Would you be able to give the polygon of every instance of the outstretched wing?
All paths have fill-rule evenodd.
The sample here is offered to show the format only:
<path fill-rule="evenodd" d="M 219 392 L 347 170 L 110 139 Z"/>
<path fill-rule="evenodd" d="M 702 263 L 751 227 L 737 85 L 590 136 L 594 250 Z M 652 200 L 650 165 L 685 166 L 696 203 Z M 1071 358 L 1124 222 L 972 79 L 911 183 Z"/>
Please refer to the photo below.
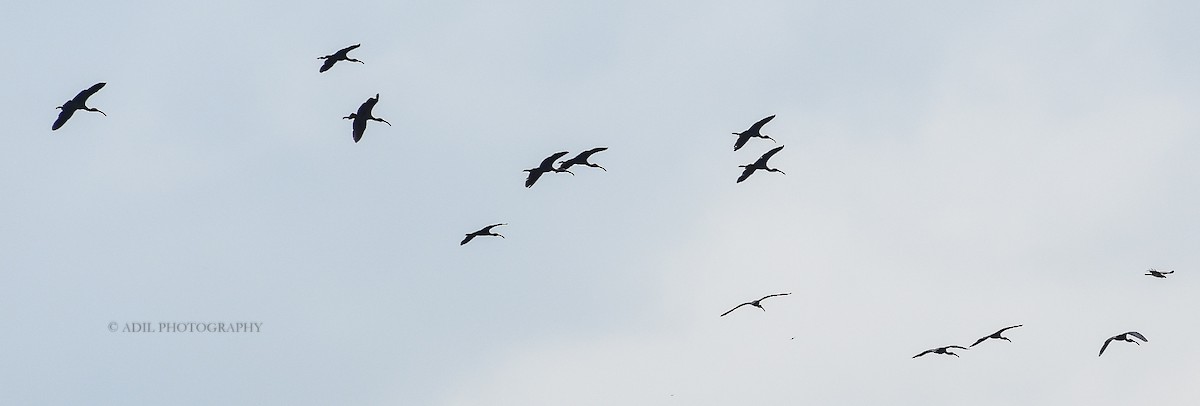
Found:
<path fill-rule="evenodd" d="M 379 94 L 376 94 L 375 97 L 370 98 L 361 105 L 356 114 L 361 117 L 365 115 L 367 118 L 372 117 L 372 109 L 377 103 L 379 99 Z"/>
<path fill-rule="evenodd" d="M 916 358 L 927 354 L 936 351 L 933 349 L 928 349 L 930 350 L 926 350 L 912 357 L 912 358 Z"/>
<path fill-rule="evenodd" d="M 73 115 L 75 109 L 64 108 L 59 114 L 52 126 L 52 131 L 61 128 Z"/>
<path fill-rule="evenodd" d="M 354 142 L 356 143 L 360 141 L 365 131 L 367 121 L 362 115 L 358 115 L 353 121 L 352 126 L 352 133 Z"/>
<path fill-rule="evenodd" d="M 598 152 L 604 151 L 608 149 L 607 147 L 598 147 L 583 152 L 579 154 L 576 158 L 586 160 L 590 158 L 590 156 Z"/>
<path fill-rule="evenodd" d="M 743 147 L 751 137 L 748 132 L 744 133 L 738 134 L 738 138 L 736 139 L 734 147 L 734 151 L 736 151 Z"/>
<path fill-rule="evenodd" d="M 330 69 L 337 61 L 337 59 L 332 57 L 327 57 L 322 65 L 319 70 L 319 72 L 324 72 Z"/>
<path fill-rule="evenodd" d="M 1103 353 L 1106 349 L 1110 342 L 1114 340 L 1115 336 L 1107 339 L 1104 343 L 1098 355 L 1098 356 L 1102 356 Z"/>
<path fill-rule="evenodd" d="M 350 51 L 355 49 L 361 46 L 361 44 L 354 44 L 356 45 L 349 46 L 338 51 L 337 54 L 344 56 Z"/>
<path fill-rule="evenodd" d="M 465 238 L 460 242 L 460 246 L 464 245 L 473 239 L 476 235 L 477 234 L 466 234 Z"/>
<path fill-rule="evenodd" d="M 778 294 L 773 294 L 762 297 L 762 298 L 758 300 L 761 301 L 771 297 L 779 296 L 790 295 L 790 293 L 780 293 Z"/>
<path fill-rule="evenodd" d="M 1148 340 L 1141 334 L 1135 331 L 1131 331 L 1125 334 L 1131 335 L 1142 340 L 1144 342 L 1148 342 Z"/>
<path fill-rule="evenodd" d="M 1004 328 L 1000 329 L 1000 332 L 995 332 L 997 333 L 1001 333 L 1008 332 L 1008 330 L 1016 328 L 1023 326 L 1025 326 L 1025 324 L 1016 324 L 1016 326 L 1011 326 Z"/>
<path fill-rule="evenodd" d="M 529 174 L 525 183 L 525 187 L 529 188 L 534 185 L 541 175 L 542 175 L 543 171 L 539 170 L 530 170 Z"/>
<path fill-rule="evenodd" d="M 767 117 L 760 120 L 750 127 L 748 131 L 756 134 L 760 134 L 761 128 L 775 117 L 775 114 Z"/>
<path fill-rule="evenodd" d="M 569 153 L 569 151 L 560 151 L 544 159 L 538 167 L 542 169 L 552 170 L 554 164 L 556 160 Z"/>
<path fill-rule="evenodd" d="M 100 82 L 78 93 L 72 101 L 79 103 L 82 105 L 86 102 L 87 98 L 94 94 L 107 84 L 104 82 Z"/>
<path fill-rule="evenodd" d="M 977 340 L 977 341 L 970 345 L 970 347 L 973 347 L 981 343 L 989 338 L 991 336 L 986 336 Z"/>
<path fill-rule="evenodd" d="M 959 349 L 968 350 L 970 349 L 965 347 L 954 345 L 949 346 L 943 347 L 943 348 L 947 349 L 954 348 Z"/>
<path fill-rule="evenodd" d="M 495 224 L 489 225 L 479 231 L 478 233 L 482 234 L 491 233 L 491 229 L 497 226 L 506 225 L 506 223 L 499 223 Z"/>
<path fill-rule="evenodd" d="M 739 177 L 737 180 L 737 184 L 747 179 L 755 170 L 754 166 L 746 166 L 743 171 L 743 172 Z"/>
<path fill-rule="evenodd" d="M 760 166 L 765 166 L 768 160 L 774 155 L 784 148 L 784 146 L 779 146 L 763 154 L 753 165 Z"/>
<path fill-rule="evenodd" d="M 743 306 L 751 304 L 752 303 L 747 302 L 739 305 L 720 315 L 719 317 L 722 317 Z"/>

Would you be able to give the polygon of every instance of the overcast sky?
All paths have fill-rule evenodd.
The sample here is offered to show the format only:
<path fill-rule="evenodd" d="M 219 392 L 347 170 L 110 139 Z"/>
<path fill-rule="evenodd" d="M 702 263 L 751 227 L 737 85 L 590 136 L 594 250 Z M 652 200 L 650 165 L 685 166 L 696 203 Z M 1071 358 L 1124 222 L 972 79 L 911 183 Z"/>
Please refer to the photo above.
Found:
<path fill-rule="evenodd" d="M 723 405 L 756 403 L 846 405 L 1194 405 L 1200 397 L 1200 352 L 1196 347 L 1200 254 L 1200 73 L 1200 3 L 1189 1 L 938 2 L 794 1 L 609 1 L 213 2 L 13 2 L 0 15 L 8 60 L 1 68 L 0 214 L 0 400 L 1 404 L 490 405 Z M 258 333 L 113 333 L 109 322 L 262 322 Z M 526 190 L 523 171 L 556 151 L 578 151 L 607 146 L 591 160 L 608 168 L 547 175 Z M 787 147 L 770 161 L 788 174 L 760 172 L 737 184 L 740 168 L 777 144 L 756 138 L 734 153 L 734 135 L 769 114 L 777 117 L 762 130 Z M 79 111 L 61 130 L 50 132 L 59 105 L 98 81 L 108 85 L 87 101 L 109 115 Z M 352 142 L 348 114 L 378 92 L 374 114 L 394 124 L 370 123 L 361 143 Z M 939 345 L 964 345 L 1014 323 L 1025 325 L 955 356 L 911 356 Z M 318 74 L 319 57 L 358 42 L 357 59 Z M 506 239 L 481 238 L 459 247 L 463 234 L 500 221 Z M 1143 332 L 1148 344 L 1115 343 L 1096 357 L 1105 338 L 1131 330 Z M 736 304 L 781 291 L 786 295 L 718 317 Z M 1150 267 L 1179 271 L 1166 280 L 1141 275 Z"/>

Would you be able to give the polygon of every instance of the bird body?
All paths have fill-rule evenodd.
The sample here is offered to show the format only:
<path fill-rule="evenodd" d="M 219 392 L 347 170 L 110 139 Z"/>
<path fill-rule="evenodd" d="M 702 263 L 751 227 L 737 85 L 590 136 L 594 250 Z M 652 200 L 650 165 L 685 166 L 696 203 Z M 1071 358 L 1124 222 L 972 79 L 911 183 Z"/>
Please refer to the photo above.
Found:
<path fill-rule="evenodd" d="M 352 131 L 353 139 L 355 143 L 359 142 L 365 131 L 368 120 L 383 122 L 391 126 L 389 122 L 381 118 L 374 117 L 372 113 L 373 108 L 379 100 L 379 94 L 376 94 L 375 97 L 369 99 L 360 105 L 356 113 L 352 113 L 342 119 L 352 119 Z"/>
<path fill-rule="evenodd" d="M 588 162 L 590 156 L 598 152 L 604 151 L 608 149 L 607 147 L 598 147 L 583 152 L 568 160 L 559 162 L 559 170 L 566 170 L 574 165 L 580 165 L 599 168 L 605 171 L 608 171 L 600 165 Z"/>
<path fill-rule="evenodd" d="M 1122 341 L 1131 342 L 1140 345 L 1137 341 L 1130 338 L 1130 336 L 1138 338 L 1144 342 L 1149 342 L 1143 335 L 1138 332 L 1134 331 L 1129 332 L 1123 333 L 1109 338 L 1105 341 L 1098 355 L 1101 356 L 1104 352 L 1109 344 L 1114 340 L 1118 341 Z"/>
<path fill-rule="evenodd" d="M 55 121 L 52 126 L 52 131 L 61 128 L 73 115 L 76 110 L 82 110 L 98 112 L 105 116 L 107 114 L 97 109 L 86 106 L 86 102 L 89 97 L 94 94 L 106 85 L 105 81 L 94 85 L 89 88 L 79 92 L 73 99 L 66 101 L 63 105 L 55 108 L 62 110 Z"/>
<path fill-rule="evenodd" d="M 784 148 L 784 146 L 779 146 L 765 153 L 757 160 L 752 164 L 738 166 L 744 168 L 743 172 L 737 180 L 737 184 L 745 180 L 757 170 L 765 170 L 769 172 L 778 172 L 782 174 L 787 174 L 778 169 L 768 167 L 767 162 L 770 158 Z"/>
<path fill-rule="evenodd" d="M 461 241 L 460 245 L 464 245 L 469 242 L 474 238 L 478 236 L 498 236 L 502 238 L 506 238 L 504 236 L 497 233 L 493 233 L 491 230 L 492 228 L 503 225 L 507 225 L 507 223 L 498 223 L 496 224 L 489 225 L 477 231 L 470 233 L 466 234 L 466 237 Z"/>
<path fill-rule="evenodd" d="M 790 295 L 790 293 L 781 293 L 779 294 L 774 294 L 768 295 L 756 300 L 750 302 L 746 302 L 739 305 L 727 311 L 718 317 L 722 317 L 734 311 L 743 306 L 750 305 L 758 308 L 761 310 L 766 311 L 761 305 L 761 301 L 771 297 L 779 296 Z"/>
<path fill-rule="evenodd" d="M 1014 326 L 1006 327 L 990 335 L 980 338 L 969 347 L 973 347 L 990 338 L 993 339 L 999 339 L 1012 342 L 1011 340 L 1001 335 L 1004 331 L 1015 328 L 1023 326 L 1024 325 L 1016 325 Z"/>
<path fill-rule="evenodd" d="M 1159 271 L 1153 268 L 1147 270 L 1146 276 L 1152 276 L 1158 278 L 1166 278 L 1166 275 L 1174 273 L 1174 271 L 1170 271 L 1162 272 L 1164 271 Z"/>
<path fill-rule="evenodd" d="M 366 64 L 359 60 L 348 57 L 348 52 L 359 47 L 362 44 L 356 44 L 342 49 L 333 54 L 320 57 L 317 59 L 324 59 L 325 61 L 320 68 L 319 72 L 324 72 L 328 70 L 338 61 L 342 60 Z"/>
<path fill-rule="evenodd" d="M 949 351 L 950 348 L 968 350 L 968 348 L 954 345 L 949 346 L 941 347 L 927 350 L 916 355 L 911 358 L 915 358 L 931 353 L 937 354 L 952 355 L 958 357 L 960 356 L 953 352 Z"/>
<path fill-rule="evenodd" d="M 568 170 L 560 168 L 556 170 L 553 166 L 556 160 L 569 153 L 568 151 L 560 151 L 544 159 L 538 167 L 522 171 L 529 172 L 525 185 L 526 189 L 532 187 L 541 176 L 543 174 L 547 172 L 564 172 L 574 174 Z"/>
<path fill-rule="evenodd" d="M 776 115 L 772 115 L 760 120 L 754 124 L 748 129 L 739 133 L 731 133 L 738 136 L 735 142 L 734 151 L 739 150 L 751 138 L 760 138 L 769 139 L 775 142 L 775 140 L 768 136 L 761 134 L 761 129 L 765 124 L 773 119 Z"/>

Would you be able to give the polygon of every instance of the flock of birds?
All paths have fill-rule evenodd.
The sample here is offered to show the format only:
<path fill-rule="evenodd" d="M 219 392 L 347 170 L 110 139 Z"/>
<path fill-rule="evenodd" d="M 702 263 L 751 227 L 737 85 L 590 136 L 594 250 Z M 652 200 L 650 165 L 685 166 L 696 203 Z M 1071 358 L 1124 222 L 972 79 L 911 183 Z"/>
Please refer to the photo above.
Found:
<path fill-rule="evenodd" d="M 570 159 L 557 161 L 570 153 L 566 151 L 557 152 L 542 160 L 538 166 L 524 171 L 529 173 L 524 184 L 529 189 L 546 173 L 567 173 L 575 175 L 568 169 L 576 165 L 597 168 L 607 171 L 603 166 L 588 161 L 593 155 L 609 148 L 597 147 L 582 152 Z M 98 112 L 107 117 L 103 111 L 86 105 L 87 100 L 107 84 L 102 82 L 81 91 L 73 98 L 55 109 L 62 109 L 50 129 L 58 130 L 79 110 Z M 342 118 L 352 120 L 352 138 L 355 143 L 359 142 L 365 132 L 368 121 L 376 121 L 391 125 L 387 120 L 374 116 L 372 111 L 379 100 L 379 93 L 361 104 L 356 111 Z M 1013 325 L 1001 329 L 976 341 L 968 347 L 954 345 L 932 348 L 916 354 L 911 358 L 917 358 L 929 354 L 960 356 L 951 349 L 968 350 L 989 339 L 1012 341 L 1001 334 L 1007 331 L 1024 325 Z M 783 149 L 782 145 L 765 152 L 753 163 L 738 166 L 744 169 L 735 182 L 739 183 L 745 181 L 757 170 L 786 174 L 781 170 L 767 166 L 769 159 Z M 762 128 L 776 117 L 771 115 L 756 122 L 745 131 L 731 133 L 737 136 L 732 150 L 738 151 L 752 138 L 766 139 L 777 142 L 774 138 L 761 133 Z M 317 59 L 324 60 L 318 72 L 326 72 L 339 61 L 366 63 L 360 60 L 348 57 L 348 53 L 362 45 L 354 44 Z M 1102 345 L 1098 356 L 1102 355 L 1112 341 L 1123 341 L 1141 345 L 1136 339 L 1149 342 L 1144 335 L 1136 331 L 1130 331 L 1107 338 Z M 496 223 L 466 234 L 460 245 L 465 245 L 477 237 L 492 236 L 504 238 L 501 234 L 492 231 L 495 227 L 507 225 L 507 223 Z M 766 295 L 754 301 L 742 303 L 718 316 L 723 317 L 744 306 L 751 306 L 765 311 L 761 302 L 767 298 L 790 295 L 790 292 Z M 1144 275 L 1164 279 L 1175 271 L 1161 271 L 1152 268 Z"/>

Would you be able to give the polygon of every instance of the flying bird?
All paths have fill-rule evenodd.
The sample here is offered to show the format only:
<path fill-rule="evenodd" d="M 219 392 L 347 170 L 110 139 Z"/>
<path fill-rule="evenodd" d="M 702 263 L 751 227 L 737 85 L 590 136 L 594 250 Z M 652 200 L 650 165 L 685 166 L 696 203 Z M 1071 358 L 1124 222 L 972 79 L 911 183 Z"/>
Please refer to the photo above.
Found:
<path fill-rule="evenodd" d="M 731 133 L 738 136 L 735 142 L 734 151 L 738 150 L 746 144 L 749 139 L 753 137 L 760 138 L 769 139 L 775 142 L 774 139 L 766 135 L 760 133 L 761 128 L 775 117 L 775 115 L 771 115 L 758 121 L 748 129 L 740 133 Z"/>
<path fill-rule="evenodd" d="M 538 167 L 522 171 L 526 172 L 530 172 L 525 183 L 525 187 L 529 188 L 533 186 L 536 181 L 546 172 L 564 172 L 572 174 L 574 173 L 564 169 L 557 169 L 552 166 L 556 160 L 569 153 L 568 151 L 560 151 L 544 159 Z"/>
<path fill-rule="evenodd" d="M 1137 341 L 1127 337 L 1131 335 L 1145 342 L 1149 341 L 1141 334 L 1135 331 L 1131 331 L 1119 335 L 1108 338 L 1104 343 L 1100 351 L 1098 356 L 1101 356 L 1109 344 L 1111 342 L 1115 340 L 1119 341 L 1123 341 L 1130 342 L 1140 345 Z"/>
<path fill-rule="evenodd" d="M 737 180 L 737 184 L 745 180 L 753 173 L 757 170 L 765 170 L 771 172 L 778 172 L 784 174 L 784 172 L 778 169 L 768 167 L 767 162 L 772 156 L 784 148 L 784 146 L 779 146 L 765 153 L 757 160 L 753 163 L 748 165 L 740 165 L 738 166 L 744 168 L 743 172 Z"/>
<path fill-rule="evenodd" d="M 977 345 L 990 338 L 993 339 L 999 339 L 1012 342 L 1011 340 L 1001 335 L 1004 331 L 1023 326 L 1021 325 L 1012 326 L 1003 328 L 996 332 L 988 336 L 983 337 L 974 342 L 970 347 Z"/>
<path fill-rule="evenodd" d="M 1163 272 L 1152 268 L 1146 271 L 1149 272 L 1144 275 L 1151 276 L 1158 278 L 1166 278 L 1166 275 L 1174 273 L 1174 271 L 1169 271 Z"/>
<path fill-rule="evenodd" d="M 319 72 L 324 72 L 330 69 L 334 64 L 340 60 L 342 60 L 366 64 L 359 60 L 347 57 L 348 52 L 359 47 L 362 44 L 356 44 L 342 49 L 332 54 L 317 58 L 326 60 L 320 68 Z"/>
<path fill-rule="evenodd" d="M 950 346 L 940 347 L 932 349 L 927 350 L 923 352 L 912 357 L 912 358 L 916 358 L 930 353 L 938 354 L 953 355 L 958 357 L 959 355 L 948 350 L 953 348 L 967 350 L 969 348 L 953 345 Z"/>
<path fill-rule="evenodd" d="M 68 119 L 70 119 L 76 110 L 82 110 L 98 112 L 105 116 L 107 115 L 99 109 L 86 106 L 87 99 L 106 85 L 105 81 L 94 85 L 89 88 L 79 92 L 73 99 L 66 101 L 63 105 L 55 108 L 62 110 L 55 121 L 52 126 L 52 130 L 56 130 L 63 126 Z"/>
<path fill-rule="evenodd" d="M 600 165 L 588 162 L 590 156 L 598 152 L 604 151 L 608 149 L 607 147 L 598 147 L 585 151 L 570 159 L 565 161 L 559 161 L 559 170 L 565 170 L 574 165 L 580 165 L 599 168 L 605 171 L 608 171 Z"/>
<path fill-rule="evenodd" d="M 376 96 L 365 101 L 358 109 L 356 113 L 352 113 L 348 116 L 342 118 L 345 119 L 352 119 L 353 139 L 355 143 L 359 142 L 365 131 L 368 120 L 383 122 L 391 127 L 391 124 L 383 119 L 372 116 L 372 110 L 379 98 L 379 93 Z"/>
<path fill-rule="evenodd" d="M 503 225 L 507 225 L 507 223 L 499 223 L 495 224 L 489 225 L 477 231 L 467 234 L 465 238 L 461 241 L 460 245 L 464 245 L 469 242 L 474 238 L 478 236 L 498 236 L 502 238 L 506 238 L 502 235 L 497 233 L 493 233 L 491 230 L 492 228 Z"/>
<path fill-rule="evenodd" d="M 768 295 L 756 300 L 749 302 L 743 303 L 724 313 L 718 317 L 722 317 L 741 307 L 746 305 L 750 305 L 758 308 L 761 310 L 766 311 L 761 305 L 761 301 L 771 297 L 788 295 L 791 293 L 781 293 L 779 294 L 774 294 Z"/>

